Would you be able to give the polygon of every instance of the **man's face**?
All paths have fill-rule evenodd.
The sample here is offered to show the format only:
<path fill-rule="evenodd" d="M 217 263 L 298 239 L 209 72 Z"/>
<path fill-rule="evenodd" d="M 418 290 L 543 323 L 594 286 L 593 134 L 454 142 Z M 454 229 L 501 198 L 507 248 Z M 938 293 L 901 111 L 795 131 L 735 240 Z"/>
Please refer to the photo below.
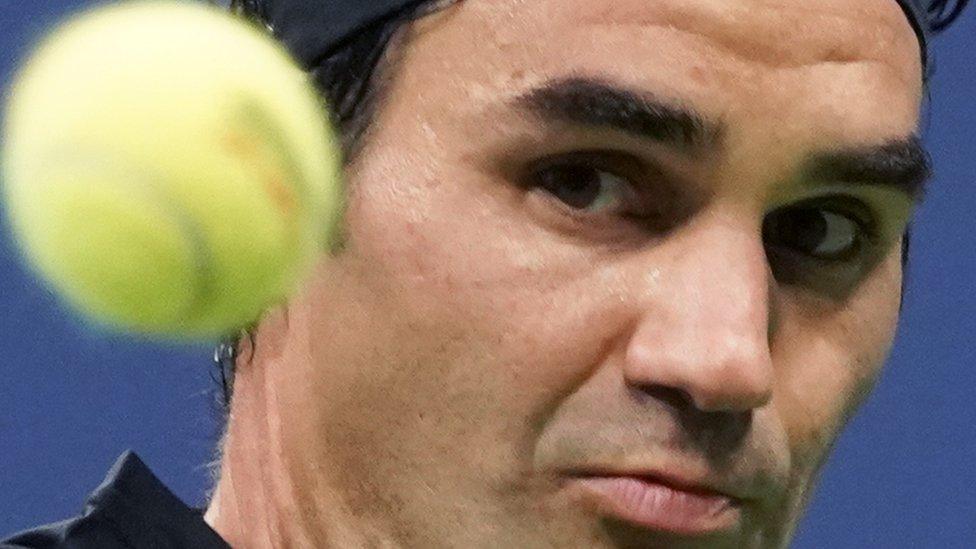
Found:
<path fill-rule="evenodd" d="M 275 440 L 304 516 L 318 516 L 321 539 L 335 539 L 338 522 L 371 540 L 416 547 L 762 547 L 783 545 L 810 494 L 815 475 L 838 431 L 872 385 L 892 343 L 900 300 L 900 246 L 918 180 L 911 155 L 921 93 L 918 43 L 894 0 L 468 0 L 415 24 L 365 147 L 349 171 L 348 246 L 338 257 L 324 258 L 302 294 L 291 302 L 284 355 L 261 366 L 275 394 Z"/>

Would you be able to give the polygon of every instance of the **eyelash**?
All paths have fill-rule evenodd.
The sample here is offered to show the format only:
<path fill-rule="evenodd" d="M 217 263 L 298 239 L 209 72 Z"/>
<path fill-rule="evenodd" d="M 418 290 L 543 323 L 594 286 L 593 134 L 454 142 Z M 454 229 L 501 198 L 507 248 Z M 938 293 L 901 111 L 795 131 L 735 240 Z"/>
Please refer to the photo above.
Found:
<path fill-rule="evenodd" d="M 639 183 L 655 176 L 664 177 L 657 170 L 629 154 L 613 151 L 588 150 L 547 157 L 531 164 L 526 176 L 521 178 L 524 188 L 544 188 L 543 180 L 546 173 L 555 170 L 590 170 L 608 175 L 625 183 L 629 194 L 636 199 L 647 198 L 648 188 Z M 649 209 L 651 204 L 641 204 Z M 633 216 L 627 215 L 627 217 L 638 217 L 635 212 Z"/>

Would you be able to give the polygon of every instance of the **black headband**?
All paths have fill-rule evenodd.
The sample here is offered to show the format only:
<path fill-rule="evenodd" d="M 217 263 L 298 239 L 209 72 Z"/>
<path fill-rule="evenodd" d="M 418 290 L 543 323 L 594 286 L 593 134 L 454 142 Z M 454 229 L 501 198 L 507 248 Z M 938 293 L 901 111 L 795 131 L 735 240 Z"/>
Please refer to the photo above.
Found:
<path fill-rule="evenodd" d="M 258 0 L 253 2 L 262 18 L 271 28 L 277 38 L 285 45 L 304 68 L 309 69 L 317 65 L 319 61 L 363 29 L 424 2 L 424 0 Z"/>
<path fill-rule="evenodd" d="M 362 29 L 421 4 L 425 0 L 248 0 L 253 8 L 272 29 L 276 37 L 284 43 L 304 68 L 309 69 Z M 927 73 L 929 69 L 928 39 L 930 35 L 941 30 L 957 17 L 969 0 L 897 0 L 905 12 L 918 37 L 924 67 Z"/>

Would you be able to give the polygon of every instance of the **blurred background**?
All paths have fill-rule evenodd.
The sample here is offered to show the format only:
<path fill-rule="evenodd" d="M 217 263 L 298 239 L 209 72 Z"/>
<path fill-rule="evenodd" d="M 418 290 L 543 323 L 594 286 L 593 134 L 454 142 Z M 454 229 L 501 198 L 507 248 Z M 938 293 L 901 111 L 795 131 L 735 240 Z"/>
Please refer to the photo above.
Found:
<path fill-rule="evenodd" d="M 976 134 L 976 5 L 945 35 L 934 41 L 936 71 L 923 134 L 935 162 L 936 176 L 928 199 L 916 218 L 908 294 L 897 343 L 878 389 L 840 439 L 793 548 L 976 548 Z M 125 449 L 135 449 L 162 481 L 189 505 L 202 507 L 210 481 L 207 467 L 219 434 L 211 347 L 171 347 L 91 332 L 61 309 L 56 299 L 27 273 L 0 219 L 0 539 L 18 530 L 79 514 L 87 494 L 100 483 L 111 464 Z M 0 0 L 0 87 L 5 93 L 13 71 L 40 36 L 65 17 L 94 3 L 81 0 Z"/>

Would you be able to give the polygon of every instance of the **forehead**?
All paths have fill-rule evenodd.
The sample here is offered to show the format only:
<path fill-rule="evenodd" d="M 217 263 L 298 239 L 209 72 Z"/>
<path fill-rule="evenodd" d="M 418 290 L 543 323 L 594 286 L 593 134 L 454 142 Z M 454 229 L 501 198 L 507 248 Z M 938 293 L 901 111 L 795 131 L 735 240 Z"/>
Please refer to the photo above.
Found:
<path fill-rule="evenodd" d="M 914 48 L 918 58 L 915 35 L 904 13 L 895 0 L 612 0 L 595 2 L 591 0 L 465 0 L 465 9 L 481 17 L 498 29 L 511 29 L 512 34 L 545 32 L 546 27 L 601 27 L 609 25 L 617 28 L 664 27 L 704 36 L 742 57 L 761 59 L 771 63 L 799 63 L 834 57 L 885 58 L 893 46 Z"/>
<path fill-rule="evenodd" d="M 414 65 L 415 85 L 424 90 L 425 101 L 452 116 L 549 81 L 570 76 L 591 76 L 611 80 L 629 88 L 649 91 L 664 99 L 688 104 L 710 118 L 723 120 L 748 132 L 749 126 L 763 132 L 787 115 L 802 122 L 790 140 L 809 146 L 823 146 L 828 143 L 875 143 L 915 132 L 922 89 L 920 45 L 908 19 L 894 0 L 465 0 L 416 26 Z M 740 132 L 740 139 L 754 138 Z"/>
<path fill-rule="evenodd" d="M 783 70 L 825 63 L 874 63 L 885 65 L 895 77 L 910 85 L 921 81 L 920 45 L 908 19 L 895 0 L 479 0 L 461 0 L 451 11 L 451 16 L 471 50 L 487 52 L 494 48 L 515 49 L 520 44 L 537 45 L 544 41 L 562 48 L 575 45 L 609 48 L 628 44 L 630 51 L 648 50 L 681 42 L 692 52 L 740 63 L 740 68 L 760 66 Z"/>
<path fill-rule="evenodd" d="M 579 34 L 598 33 L 628 34 L 635 40 L 648 39 L 657 31 L 688 35 L 743 61 L 785 67 L 828 61 L 897 62 L 907 80 L 919 74 L 920 54 L 916 36 L 904 13 L 895 0 L 613 0 L 603 1 L 581 0 L 464 0 L 460 5 L 467 18 L 480 20 L 496 41 L 508 42 L 571 32 Z"/>

